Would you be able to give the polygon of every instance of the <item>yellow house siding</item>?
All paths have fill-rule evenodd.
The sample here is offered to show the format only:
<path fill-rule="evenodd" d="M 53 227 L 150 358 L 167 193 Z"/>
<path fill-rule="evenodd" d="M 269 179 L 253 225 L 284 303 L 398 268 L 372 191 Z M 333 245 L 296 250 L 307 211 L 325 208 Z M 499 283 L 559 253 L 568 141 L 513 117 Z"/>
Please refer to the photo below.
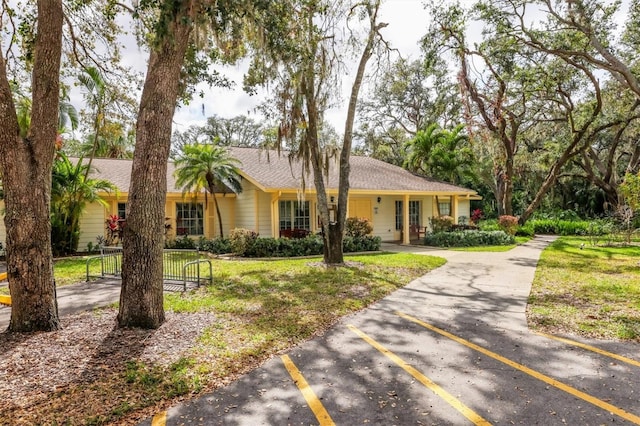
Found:
<path fill-rule="evenodd" d="M 267 193 L 260 191 L 256 191 L 257 195 L 257 216 L 258 222 L 256 226 L 256 231 L 263 237 L 273 237 L 272 233 L 271 214 L 271 195 Z"/>
<path fill-rule="evenodd" d="M 255 210 L 256 198 L 255 193 L 258 189 L 252 184 L 246 180 L 243 180 L 243 191 L 237 195 L 235 210 L 235 227 L 256 230 L 255 218 L 256 218 Z"/>
<path fill-rule="evenodd" d="M 97 244 L 97 236 L 105 236 L 105 222 L 106 214 L 105 207 L 97 203 L 92 203 L 87 206 L 80 219 L 79 227 L 80 229 L 80 233 L 78 247 L 78 252 L 86 251 L 88 243 L 90 242 L 94 245 Z"/>
<path fill-rule="evenodd" d="M 389 196 L 381 196 L 381 200 L 378 204 L 376 196 L 372 202 L 373 208 L 373 216 L 372 220 L 373 230 L 373 235 L 380 236 L 383 241 L 392 241 L 398 239 L 399 235 L 396 239 L 395 224 L 395 197 Z"/>
<path fill-rule="evenodd" d="M 470 218 L 470 199 L 458 198 L 458 216 L 461 217 L 465 217 L 468 224 L 468 222 Z"/>
<path fill-rule="evenodd" d="M 235 197 L 227 195 L 223 197 L 218 197 L 217 200 L 220 210 L 222 218 L 222 224 L 225 237 L 228 237 L 230 230 L 234 228 L 234 209 Z M 211 202 L 211 208 L 208 209 L 207 215 L 213 218 L 214 227 L 208 228 L 211 230 L 215 230 L 212 236 L 210 231 L 207 237 L 220 236 L 217 213 L 215 212 L 215 208 Z"/>

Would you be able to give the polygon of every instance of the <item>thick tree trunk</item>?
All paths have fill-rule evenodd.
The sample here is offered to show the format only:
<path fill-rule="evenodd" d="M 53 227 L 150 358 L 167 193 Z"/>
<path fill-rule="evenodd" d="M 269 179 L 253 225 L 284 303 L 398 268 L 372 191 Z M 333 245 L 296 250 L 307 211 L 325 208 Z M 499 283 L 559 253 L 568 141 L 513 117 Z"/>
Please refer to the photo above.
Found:
<path fill-rule="evenodd" d="M 192 2 L 185 2 L 168 24 L 167 33 L 151 52 L 136 125 L 136 142 L 128 201 L 127 222 L 123 237 L 123 257 L 122 286 L 118 319 L 118 326 L 125 327 L 158 328 L 165 320 L 163 305 L 163 261 L 162 257 L 167 184 L 166 177 L 171 135 L 172 120 L 180 90 L 180 76 L 191 30 L 190 19 Z"/>
<path fill-rule="evenodd" d="M 0 57 L 0 158 L 3 174 L 5 212 L 7 268 L 12 304 L 9 332 L 52 331 L 60 328 L 52 263 L 50 214 L 51 176 L 58 122 L 59 82 L 63 15 L 61 0 L 39 0 L 38 5 L 37 33 L 32 78 L 32 101 L 31 126 L 25 139 L 21 138 L 11 91 L 7 78 L 4 58 Z"/>

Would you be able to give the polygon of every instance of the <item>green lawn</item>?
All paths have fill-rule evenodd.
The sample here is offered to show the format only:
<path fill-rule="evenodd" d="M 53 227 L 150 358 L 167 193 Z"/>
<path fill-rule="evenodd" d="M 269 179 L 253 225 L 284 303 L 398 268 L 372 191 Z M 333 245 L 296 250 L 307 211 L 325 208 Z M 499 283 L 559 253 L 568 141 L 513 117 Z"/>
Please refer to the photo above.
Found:
<path fill-rule="evenodd" d="M 557 240 L 542 253 L 537 269 L 529 302 L 528 313 L 528 321 L 532 328 L 548 332 L 570 332 L 590 337 L 623 339 L 640 341 L 640 246 L 619 247 L 591 246 L 587 238 L 563 237 Z"/>

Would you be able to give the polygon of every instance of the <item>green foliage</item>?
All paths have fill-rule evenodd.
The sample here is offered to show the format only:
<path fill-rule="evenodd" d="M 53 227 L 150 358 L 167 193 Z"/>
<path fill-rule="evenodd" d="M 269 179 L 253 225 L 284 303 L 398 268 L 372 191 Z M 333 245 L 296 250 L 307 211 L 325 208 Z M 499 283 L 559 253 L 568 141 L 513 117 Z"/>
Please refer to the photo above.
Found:
<path fill-rule="evenodd" d="M 251 258 L 291 257 L 306 256 L 314 256 L 323 254 L 324 243 L 322 237 L 318 235 L 309 235 L 304 238 L 274 238 L 268 237 L 260 238 L 252 231 L 241 229 L 234 229 L 229 239 L 227 247 L 225 240 L 218 240 L 215 247 L 201 245 L 202 250 L 216 252 L 209 248 L 214 248 L 218 253 L 225 252 L 229 246 L 235 255 Z M 347 235 L 343 239 L 343 252 L 355 252 L 378 251 L 381 245 L 381 238 L 368 235 L 352 237 Z M 238 248 L 234 250 L 234 244 L 238 244 Z"/>
<path fill-rule="evenodd" d="M 445 216 L 435 217 L 435 216 L 430 218 L 430 222 L 433 233 L 447 232 L 453 230 L 454 221 L 453 217 L 449 216 Z"/>
<path fill-rule="evenodd" d="M 468 136 L 463 133 L 465 125 L 458 125 L 452 131 L 440 129 L 438 124 L 433 123 L 424 130 L 418 131 L 413 139 L 406 144 L 406 149 L 408 153 L 408 157 L 404 165 L 407 169 L 456 184 L 461 184 L 464 177 L 468 181 L 474 181 L 475 177 L 472 167 L 474 163 L 474 157 L 469 142 Z"/>
<path fill-rule="evenodd" d="M 532 226 L 535 234 L 561 235 L 565 236 L 578 235 L 589 235 L 590 232 L 594 232 L 598 227 L 591 224 L 595 221 L 578 221 L 549 219 L 537 219 L 528 221 L 527 225 Z"/>
<path fill-rule="evenodd" d="M 518 227 L 515 234 L 517 236 L 529 237 L 533 237 L 535 234 L 535 229 L 532 223 L 531 222 L 527 222 L 526 224 L 522 226 L 518 226 Z"/>
<path fill-rule="evenodd" d="M 223 227 L 221 213 L 215 197 L 215 193 L 224 193 L 231 192 L 236 194 L 242 192 L 242 186 L 238 169 L 239 161 L 231 156 L 228 150 L 224 147 L 217 146 L 212 143 L 204 144 L 195 143 L 183 146 L 175 161 L 176 186 L 183 188 L 184 193 L 190 192 L 197 195 L 205 188 L 205 201 L 208 193 L 213 196 L 221 237 L 225 237 L 222 232 Z"/>
<path fill-rule="evenodd" d="M 368 235 L 373 232 L 373 227 L 367 219 L 363 219 L 355 217 L 351 217 L 346 219 L 345 226 L 345 232 L 346 236 L 353 237 L 363 237 Z"/>
<path fill-rule="evenodd" d="M 464 247 L 481 246 L 504 245 L 510 245 L 515 244 L 515 238 L 503 231 L 454 231 L 452 232 L 441 232 L 429 234 L 425 237 L 425 245 L 440 247 Z"/>
<path fill-rule="evenodd" d="M 498 225 L 501 230 L 510 235 L 515 236 L 518 228 L 518 218 L 513 216 L 507 215 L 503 215 L 498 218 Z"/>
<path fill-rule="evenodd" d="M 232 252 L 230 240 L 227 238 L 217 237 L 212 239 L 208 239 L 201 237 L 198 241 L 198 247 L 203 251 L 209 252 L 215 254 L 226 254 Z"/>
<path fill-rule="evenodd" d="M 196 242 L 191 238 L 186 235 L 182 236 L 175 239 L 165 241 L 165 248 L 176 249 L 195 249 L 197 246 Z"/>
<path fill-rule="evenodd" d="M 232 253 L 238 256 L 243 256 L 251 250 L 255 243 L 259 235 L 254 231 L 242 228 L 236 228 L 232 230 L 229 237 Z"/>
<path fill-rule="evenodd" d="M 64 153 L 59 153 L 53 165 L 52 176 L 51 209 L 51 232 L 53 253 L 58 256 L 73 253 L 77 251 L 80 232 L 79 226 L 80 218 L 88 203 L 99 203 L 105 205 L 104 200 L 99 196 L 99 192 L 115 191 L 116 187 L 106 180 L 87 178 L 89 166 L 80 159 L 74 165 Z"/>
<path fill-rule="evenodd" d="M 640 174 L 633 174 L 627 173 L 624 178 L 623 182 L 619 188 L 625 199 L 625 201 L 632 209 L 636 211 L 640 210 Z"/>

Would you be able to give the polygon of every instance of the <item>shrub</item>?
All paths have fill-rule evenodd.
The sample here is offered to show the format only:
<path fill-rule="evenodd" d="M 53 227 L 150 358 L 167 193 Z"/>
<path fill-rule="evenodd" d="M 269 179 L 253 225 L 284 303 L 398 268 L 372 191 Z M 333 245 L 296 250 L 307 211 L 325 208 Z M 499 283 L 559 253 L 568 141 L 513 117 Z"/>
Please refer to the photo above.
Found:
<path fill-rule="evenodd" d="M 367 219 L 354 217 L 346 218 L 345 227 L 345 232 L 347 236 L 354 237 L 363 237 L 368 235 L 373 232 L 373 228 L 371 224 Z"/>
<path fill-rule="evenodd" d="M 500 231 L 500 228 L 498 224 L 497 220 L 493 219 L 489 220 L 484 220 L 478 224 L 480 231 Z"/>
<path fill-rule="evenodd" d="M 323 249 L 324 245 L 322 237 L 318 235 L 310 235 L 304 238 L 293 239 L 287 238 L 273 238 L 269 237 L 261 238 L 256 238 L 252 245 L 243 255 L 247 257 L 290 257 L 319 255 L 323 253 Z M 381 242 L 381 238 L 367 235 L 366 236 L 356 237 L 345 236 L 343 240 L 343 249 L 345 253 L 355 252 L 372 251 L 380 250 Z"/>
<path fill-rule="evenodd" d="M 482 219 L 484 218 L 484 215 L 481 209 L 476 209 L 472 211 L 471 217 L 471 221 L 476 224 Z"/>
<path fill-rule="evenodd" d="M 454 224 L 454 219 L 450 216 L 441 216 L 439 217 L 434 217 L 430 218 L 431 228 L 434 233 L 451 231 Z"/>
<path fill-rule="evenodd" d="M 165 240 L 165 248 L 174 249 L 196 249 L 196 242 L 192 239 L 185 235 L 172 240 Z"/>
<path fill-rule="evenodd" d="M 479 246 L 508 245 L 515 244 L 514 236 L 508 234 L 503 231 L 456 231 L 452 232 L 444 232 L 429 234 L 425 237 L 425 245 L 441 247 L 464 247 Z"/>
<path fill-rule="evenodd" d="M 554 219 L 536 219 L 528 222 L 533 226 L 535 234 L 547 234 L 567 236 L 582 235 L 589 235 L 590 226 L 592 222 L 579 220 L 580 221 L 573 221 Z"/>
<path fill-rule="evenodd" d="M 518 218 L 513 216 L 507 215 L 503 215 L 498 218 L 498 225 L 502 231 L 510 235 L 515 235 L 518 228 Z"/>
<path fill-rule="evenodd" d="M 201 237 L 198 242 L 198 246 L 201 250 L 216 254 L 224 254 L 232 252 L 230 240 L 226 238 L 222 238 L 218 237 L 212 239 L 208 239 Z"/>
<path fill-rule="evenodd" d="M 366 236 L 354 237 L 345 236 L 343 240 L 343 249 L 345 253 L 355 252 L 376 251 L 380 250 L 381 242 L 381 238 L 376 236 L 364 235 Z"/>
<path fill-rule="evenodd" d="M 257 239 L 258 235 L 256 232 L 247 229 L 241 228 L 236 228 L 230 231 L 230 244 L 232 253 L 239 256 L 243 256 L 251 250 Z"/>
<path fill-rule="evenodd" d="M 518 227 L 515 235 L 517 236 L 532 237 L 535 235 L 535 230 L 533 225 L 531 222 L 527 222 L 525 225 L 521 226 Z"/>

